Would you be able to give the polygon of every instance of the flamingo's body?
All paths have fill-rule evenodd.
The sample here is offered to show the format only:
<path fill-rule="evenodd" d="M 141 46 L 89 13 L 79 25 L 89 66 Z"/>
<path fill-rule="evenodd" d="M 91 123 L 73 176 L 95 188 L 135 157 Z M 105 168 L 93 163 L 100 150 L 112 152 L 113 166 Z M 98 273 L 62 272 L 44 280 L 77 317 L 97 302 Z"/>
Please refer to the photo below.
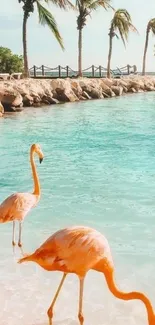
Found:
<path fill-rule="evenodd" d="M 19 260 L 19 264 L 26 261 L 31 261 L 35 262 L 48 271 L 62 271 L 63 275 L 62 279 L 51 305 L 48 310 L 49 324 L 52 325 L 53 309 L 54 305 L 64 281 L 68 273 L 74 273 L 79 277 L 80 281 L 79 310 L 78 316 L 81 325 L 83 325 L 84 319 L 82 311 L 83 289 L 84 279 L 88 271 L 91 269 L 104 273 L 110 291 L 118 298 L 123 300 L 140 299 L 145 304 L 147 311 L 149 325 L 155 325 L 155 315 L 151 304 L 147 297 L 143 293 L 135 292 L 125 293 L 120 291 L 117 287 L 114 280 L 114 267 L 109 245 L 106 239 L 102 234 L 95 230 L 87 227 L 77 226 L 63 229 L 55 233 L 37 249 L 34 253 Z"/>
<path fill-rule="evenodd" d="M 3 223 L 10 221 L 19 220 L 17 221 L 22 221 L 31 209 L 32 208 L 36 205 L 40 197 L 30 193 L 14 193 L 4 200 L 0 206 L 0 222 Z"/>
<path fill-rule="evenodd" d="M 0 205 L 0 223 L 4 223 L 8 222 L 13 221 L 13 233 L 12 244 L 15 245 L 15 220 L 19 221 L 19 236 L 18 245 L 21 246 L 21 240 L 22 222 L 23 220 L 31 209 L 36 206 L 40 198 L 40 186 L 38 177 L 34 161 L 34 153 L 38 154 L 38 155 L 40 159 L 40 163 L 43 159 L 43 154 L 39 145 L 35 144 L 34 143 L 31 147 L 30 154 L 30 158 L 33 176 L 34 182 L 34 192 L 32 193 L 15 193 L 11 195 L 3 201 Z"/>

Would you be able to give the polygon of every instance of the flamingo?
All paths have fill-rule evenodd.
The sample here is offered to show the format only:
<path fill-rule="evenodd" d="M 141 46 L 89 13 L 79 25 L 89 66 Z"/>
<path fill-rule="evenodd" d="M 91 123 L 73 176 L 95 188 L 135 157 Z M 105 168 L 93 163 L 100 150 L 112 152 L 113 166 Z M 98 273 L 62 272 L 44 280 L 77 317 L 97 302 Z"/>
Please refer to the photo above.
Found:
<path fill-rule="evenodd" d="M 40 189 L 40 185 L 38 177 L 34 160 L 34 154 L 36 153 L 39 157 L 40 163 L 41 163 L 44 157 L 43 153 L 39 144 L 33 144 L 30 149 L 30 160 L 32 171 L 34 183 L 34 189 L 33 193 L 22 193 L 18 192 L 11 195 L 3 201 L 0 205 L 0 223 L 4 223 L 12 221 L 13 223 L 12 245 L 15 246 L 15 220 L 19 221 L 19 232 L 18 247 L 22 247 L 21 237 L 22 233 L 22 222 L 23 220 L 31 209 L 36 206 L 40 198 L 41 193 Z"/>
<path fill-rule="evenodd" d="M 101 233 L 94 229 L 87 227 L 79 226 L 75 226 L 60 230 L 55 233 L 44 242 L 35 252 L 20 259 L 17 263 L 21 263 L 30 261 L 35 262 L 48 271 L 59 271 L 63 272 L 63 276 L 56 292 L 53 300 L 47 312 L 49 320 L 49 325 L 52 325 L 53 311 L 54 306 L 65 279 L 68 273 L 75 273 L 79 278 L 80 285 L 79 296 L 79 303 L 78 316 L 80 325 L 84 325 L 83 306 L 83 300 L 84 280 L 87 273 L 90 269 L 95 270 L 104 274 L 108 287 L 112 294 L 119 299 L 127 300 L 138 299 L 142 301 L 146 307 L 149 325 L 155 325 L 155 314 L 150 301 L 143 293 L 137 292 L 131 292 L 127 293 L 120 291 L 115 283 L 114 274 L 114 265 L 109 245 L 107 240 Z"/>

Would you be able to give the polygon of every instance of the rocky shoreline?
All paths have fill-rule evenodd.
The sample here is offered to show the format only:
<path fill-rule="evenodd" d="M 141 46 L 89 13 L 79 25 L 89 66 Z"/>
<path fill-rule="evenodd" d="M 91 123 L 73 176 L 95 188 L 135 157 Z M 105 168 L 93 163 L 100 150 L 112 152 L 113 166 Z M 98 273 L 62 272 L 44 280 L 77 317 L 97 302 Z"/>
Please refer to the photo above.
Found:
<path fill-rule="evenodd" d="M 97 78 L 95 79 L 84 78 L 72 79 L 26 79 L 6 81 L 0 81 L 0 117 L 6 112 L 14 112 L 21 111 L 25 107 L 33 106 L 32 107 L 55 104 L 59 104 L 67 102 L 71 102 L 88 100 L 95 99 L 103 99 L 122 95 L 128 93 L 155 91 L 155 77 L 149 76 L 138 76 L 129 76 L 118 79 Z"/>

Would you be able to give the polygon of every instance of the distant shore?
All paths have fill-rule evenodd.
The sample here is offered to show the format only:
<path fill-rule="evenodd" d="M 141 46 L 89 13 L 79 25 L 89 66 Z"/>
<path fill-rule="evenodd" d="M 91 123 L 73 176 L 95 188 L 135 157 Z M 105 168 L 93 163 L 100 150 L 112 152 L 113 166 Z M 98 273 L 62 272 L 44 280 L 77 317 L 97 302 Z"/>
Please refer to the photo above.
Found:
<path fill-rule="evenodd" d="M 92 79 L 88 78 L 69 79 L 71 78 L 63 79 L 25 79 L 5 81 L 0 81 L 0 117 L 6 112 L 20 111 L 26 107 L 32 107 L 70 102 L 82 101 L 94 99 L 101 99 L 119 96 L 129 93 L 137 93 L 142 92 L 155 91 L 155 77 L 149 76 L 129 75 L 131 76 L 126 76 L 119 79 L 96 78 Z"/>

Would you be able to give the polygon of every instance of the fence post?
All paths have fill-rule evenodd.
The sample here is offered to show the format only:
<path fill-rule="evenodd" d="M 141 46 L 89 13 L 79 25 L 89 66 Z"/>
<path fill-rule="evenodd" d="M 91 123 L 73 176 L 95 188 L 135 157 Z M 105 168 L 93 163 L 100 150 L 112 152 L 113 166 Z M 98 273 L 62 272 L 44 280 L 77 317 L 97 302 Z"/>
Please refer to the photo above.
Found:
<path fill-rule="evenodd" d="M 33 69 L 34 73 L 34 77 L 36 77 L 36 66 L 34 64 Z"/>
<path fill-rule="evenodd" d="M 130 73 L 130 65 L 128 63 L 127 68 L 127 72 L 129 76 Z"/>
<path fill-rule="evenodd" d="M 66 69 L 67 77 L 69 77 L 69 66 L 66 66 Z"/>
<path fill-rule="evenodd" d="M 45 76 L 44 65 L 42 65 L 42 76 Z"/>
<path fill-rule="evenodd" d="M 99 66 L 99 76 L 101 79 L 102 75 L 102 68 L 103 67 Z"/>
<path fill-rule="evenodd" d="M 135 65 L 133 66 L 134 72 L 135 75 L 137 72 L 137 66 Z"/>
<path fill-rule="evenodd" d="M 61 77 L 61 66 L 59 64 L 58 68 L 59 78 Z"/>
<path fill-rule="evenodd" d="M 94 79 L 95 75 L 94 64 L 93 66 L 92 64 L 92 76 Z"/>

